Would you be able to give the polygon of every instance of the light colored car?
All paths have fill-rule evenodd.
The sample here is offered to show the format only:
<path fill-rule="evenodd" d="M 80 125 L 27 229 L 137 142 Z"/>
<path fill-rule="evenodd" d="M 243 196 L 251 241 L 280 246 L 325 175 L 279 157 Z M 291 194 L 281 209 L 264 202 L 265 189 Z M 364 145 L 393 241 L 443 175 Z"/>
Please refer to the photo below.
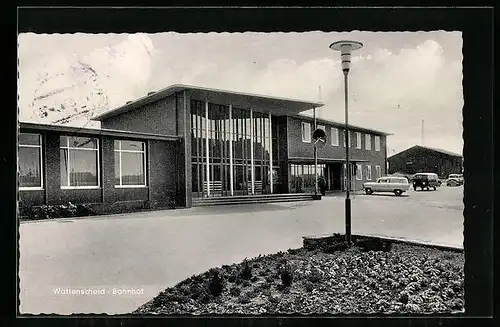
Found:
<path fill-rule="evenodd" d="M 410 185 L 407 178 L 403 177 L 382 177 L 373 182 L 368 182 L 363 184 L 363 188 L 366 194 L 371 194 L 374 192 L 389 192 L 393 193 L 397 196 L 400 196 L 410 188 Z"/>
<path fill-rule="evenodd" d="M 463 175 L 461 174 L 450 174 L 446 182 L 447 186 L 458 186 L 462 185 L 464 181 L 463 179 Z"/>

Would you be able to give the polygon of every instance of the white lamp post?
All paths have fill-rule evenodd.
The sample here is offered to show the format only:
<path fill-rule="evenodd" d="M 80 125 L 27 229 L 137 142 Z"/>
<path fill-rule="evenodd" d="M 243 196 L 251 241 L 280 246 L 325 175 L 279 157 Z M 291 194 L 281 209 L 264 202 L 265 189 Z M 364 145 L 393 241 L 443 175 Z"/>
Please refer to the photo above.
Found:
<path fill-rule="evenodd" d="M 351 245 L 351 203 L 349 190 L 351 185 L 351 172 L 349 160 L 349 137 L 348 114 L 348 75 L 351 63 L 351 55 L 352 51 L 362 48 L 363 44 L 361 42 L 353 41 L 338 41 L 329 45 L 330 49 L 341 52 L 341 64 L 344 75 L 345 115 L 345 124 L 346 138 L 345 142 L 346 156 L 346 188 L 345 211 L 345 216 L 346 242 Z"/>

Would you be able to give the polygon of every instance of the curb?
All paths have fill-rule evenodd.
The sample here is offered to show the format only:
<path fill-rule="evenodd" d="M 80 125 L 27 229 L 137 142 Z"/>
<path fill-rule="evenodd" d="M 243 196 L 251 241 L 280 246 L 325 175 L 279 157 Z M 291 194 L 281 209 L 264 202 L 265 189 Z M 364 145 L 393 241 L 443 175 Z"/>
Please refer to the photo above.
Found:
<path fill-rule="evenodd" d="M 92 219 L 112 219 L 116 218 L 129 216 L 134 214 L 149 213 L 153 213 L 170 212 L 176 210 L 187 210 L 192 208 L 177 208 L 173 209 L 157 210 L 139 211 L 126 213 L 94 215 L 84 216 L 66 217 L 62 218 L 40 219 L 18 219 L 19 225 L 24 224 L 36 223 L 61 221 L 62 222 L 69 222 L 73 220 Z"/>
<path fill-rule="evenodd" d="M 428 247 L 432 248 L 436 248 L 458 252 L 463 252 L 464 250 L 463 246 L 455 246 L 447 244 L 443 244 L 427 241 L 412 239 L 405 238 L 401 237 L 394 237 L 381 235 L 360 233 L 350 235 L 353 237 L 365 237 L 374 238 L 378 239 L 391 241 L 397 243 L 401 243 L 410 244 Z M 309 238 L 315 238 L 319 239 L 322 238 L 331 237 L 335 234 L 332 233 L 328 234 L 311 235 L 303 236 L 302 239 Z"/>

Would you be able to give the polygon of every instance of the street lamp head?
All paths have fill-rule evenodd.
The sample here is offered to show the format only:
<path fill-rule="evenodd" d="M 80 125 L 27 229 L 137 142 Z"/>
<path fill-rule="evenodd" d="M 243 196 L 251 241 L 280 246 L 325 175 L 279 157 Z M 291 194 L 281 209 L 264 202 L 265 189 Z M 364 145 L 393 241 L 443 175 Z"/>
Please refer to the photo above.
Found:
<path fill-rule="evenodd" d="M 340 51 L 341 53 L 342 70 L 346 73 L 349 72 L 350 68 L 351 60 L 351 55 L 352 51 L 357 50 L 363 47 L 363 45 L 361 42 L 353 41 L 348 41 L 344 40 L 342 41 L 338 41 L 333 43 L 329 46 L 331 50 Z"/>

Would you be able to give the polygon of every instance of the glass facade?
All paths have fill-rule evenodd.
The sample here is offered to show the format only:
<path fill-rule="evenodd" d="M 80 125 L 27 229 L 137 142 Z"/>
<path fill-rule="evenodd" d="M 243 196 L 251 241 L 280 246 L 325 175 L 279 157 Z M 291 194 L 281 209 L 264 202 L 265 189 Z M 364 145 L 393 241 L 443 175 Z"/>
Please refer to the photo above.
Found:
<path fill-rule="evenodd" d="M 208 103 L 208 113 L 204 101 L 191 100 L 192 180 L 192 191 L 194 197 L 216 196 L 231 196 L 231 156 L 232 158 L 233 174 L 232 183 L 233 195 L 243 195 L 252 194 L 252 174 L 253 176 L 253 194 L 270 193 L 270 163 L 271 137 L 269 115 L 247 109 L 232 108 L 230 114 L 230 107 Z"/>
<path fill-rule="evenodd" d="M 291 193 L 313 193 L 315 190 L 315 170 L 314 164 L 290 164 L 290 172 L 289 189 Z M 325 164 L 318 164 L 317 167 L 318 178 L 321 177 L 325 177 L 326 173 L 326 168 Z"/>

